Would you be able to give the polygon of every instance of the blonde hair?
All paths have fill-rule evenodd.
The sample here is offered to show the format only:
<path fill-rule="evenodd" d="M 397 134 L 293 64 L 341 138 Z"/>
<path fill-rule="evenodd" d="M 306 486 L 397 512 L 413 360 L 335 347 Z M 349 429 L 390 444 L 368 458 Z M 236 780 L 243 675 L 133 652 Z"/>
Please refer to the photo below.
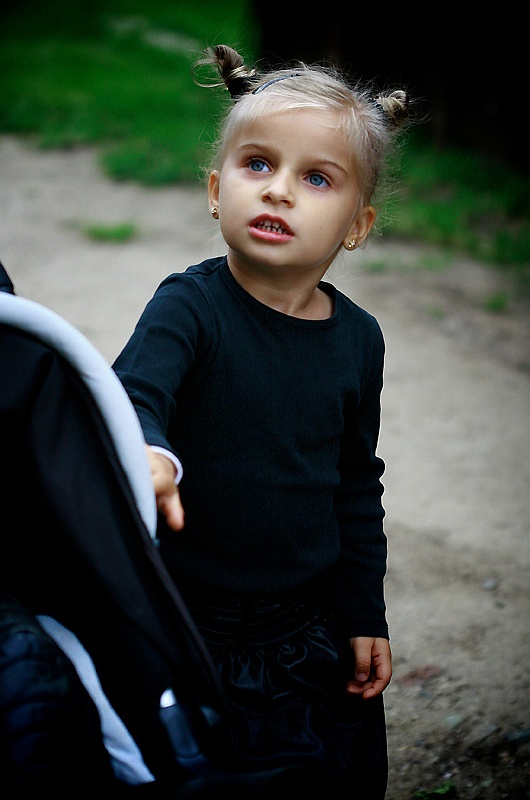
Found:
<path fill-rule="evenodd" d="M 215 66 L 221 80 L 205 85 L 216 86 L 225 85 L 234 101 L 226 114 L 209 168 L 218 169 L 222 164 L 225 152 L 241 127 L 265 113 L 301 109 L 310 109 L 323 112 L 334 112 L 334 120 L 339 119 L 338 129 L 342 131 L 351 149 L 352 160 L 356 169 L 362 206 L 370 204 L 386 162 L 396 140 L 396 132 L 401 129 L 408 118 L 408 98 L 406 92 L 400 89 L 374 95 L 368 87 L 359 85 L 352 86 L 338 70 L 321 66 L 308 66 L 302 62 L 291 68 L 275 69 L 261 75 L 246 66 L 241 55 L 227 45 L 218 45 L 206 51 L 197 64 Z"/>

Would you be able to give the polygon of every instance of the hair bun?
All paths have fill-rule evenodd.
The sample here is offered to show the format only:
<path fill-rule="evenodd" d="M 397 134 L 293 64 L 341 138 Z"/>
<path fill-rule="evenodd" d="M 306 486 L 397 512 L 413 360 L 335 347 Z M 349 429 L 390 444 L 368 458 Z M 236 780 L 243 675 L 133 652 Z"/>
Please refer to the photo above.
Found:
<path fill-rule="evenodd" d="M 242 56 L 235 50 L 229 46 L 220 44 L 212 48 L 207 51 L 207 61 L 216 67 L 232 98 L 236 99 L 250 90 L 254 82 L 255 70 L 249 70 L 245 64 Z"/>
<path fill-rule="evenodd" d="M 376 98 L 376 101 L 387 115 L 391 125 L 394 127 L 400 127 L 408 119 L 409 113 L 409 99 L 407 93 L 403 90 L 394 90 L 392 92 L 381 94 Z"/>

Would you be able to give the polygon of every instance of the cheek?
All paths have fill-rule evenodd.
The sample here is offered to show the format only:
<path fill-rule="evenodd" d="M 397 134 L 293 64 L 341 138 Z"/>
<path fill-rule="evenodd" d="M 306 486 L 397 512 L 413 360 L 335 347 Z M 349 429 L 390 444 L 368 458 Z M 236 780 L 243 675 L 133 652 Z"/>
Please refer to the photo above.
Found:
<path fill-rule="evenodd" d="M 339 237 L 345 235 L 351 223 L 353 216 L 349 211 L 342 203 L 335 202 L 330 204 L 321 204 L 313 210 L 314 228 L 332 238 Z"/>
<path fill-rule="evenodd" d="M 219 192 L 219 197 L 220 205 L 224 208 L 231 208 L 233 212 L 239 203 L 234 200 L 241 197 L 241 188 L 232 180 L 221 181 Z"/>

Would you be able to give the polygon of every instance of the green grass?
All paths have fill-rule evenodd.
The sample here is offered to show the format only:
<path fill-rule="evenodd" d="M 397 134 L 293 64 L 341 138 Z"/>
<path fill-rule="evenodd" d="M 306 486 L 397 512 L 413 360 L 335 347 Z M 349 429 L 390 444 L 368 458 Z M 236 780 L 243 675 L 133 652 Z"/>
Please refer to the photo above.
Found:
<path fill-rule="evenodd" d="M 95 241 L 115 243 L 123 243 L 131 240 L 137 236 L 138 232 L 137 227 L 134 223 L 126 222 L 112 225 L 101 223 L 93 223 L 82 226 L 83 233 L 89 238 Z"/>
<path fill-rule="evenodd" d="M 487 296 L 484 301 L 483 306 L 485 310 L 495 313 L 501 313 L 505 311 L 509 304 L 510 298 L 508 292 L 501 290 L 499 291 Z"/>
<path fill-rule="evenodd" d="M 156 0 L 151 2 L 111 0 L 36 2 L 25 0 L 3 12 L 0 21 L 0 132 L 33 135 L 41 148 L 61 148 L 97 144 L 102 146 L 102 165 L 109 177 L 155 185 L 197 180 L 206 161 L 224 99 L 222 93 L 200 88 L 192 80 L 192 64 L 206 46 L 222 41 L 237 43 L 251 60 L 255 48 L 249 4 L 241 0 L 196 3 Z"/>
<path fill-rule="evenodd" d="M 193 62 L 206 46 L 222 41 L 236 46 L 252 62 L 257 52 L 256 26 L 248 0 L 204 0 L 195 4 L 185 0 L 36 0 L 8 0 L 0 17 L 0 132 L 29 136 L 43 149 L 98 145 L 103 171 L 114 180 L 132 180 L 151 186 L 197 181 L 202 174 L 227 93 L 197 87 L 191 76 Z M 397 193 L 392 199 L 386 235 L 418 240 L 452 251 L 460 251 L 528 277 L 530 258 L 530 180 L 478 154 L 454 148 L 439 150 L 423 134 L 422 125 L 404 142 Z"/>
<path fill-rule="evenodd" d="M 437 246 L 458 250 L 490 263 L 528 272 L 530 261 L 530 178 L 518 175 L 505 165 L 478 153 L 455 148 L 437 149 L 432 142 L 418 136 L 412 136 L 403 149 L 401 161 L 400 180 L 402 188 L 389 229 L 394 235 L 422 240 Z"/>
<path fill-rule="evenodd" d="M 443 796 L 447 798 L 452 797 L 456 797 L 456 789 L 455 785 L 452 781 L 448 780 L 438 787 L 431 790 L 418 790 L 413 796 L 419 800 L 434 800 L 439 797 Z"/>

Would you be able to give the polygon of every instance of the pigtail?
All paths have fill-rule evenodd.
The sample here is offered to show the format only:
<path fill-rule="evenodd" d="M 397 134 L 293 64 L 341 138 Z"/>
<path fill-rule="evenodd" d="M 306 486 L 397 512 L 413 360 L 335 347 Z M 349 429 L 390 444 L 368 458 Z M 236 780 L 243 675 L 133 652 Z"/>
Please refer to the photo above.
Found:
<path fill-rule="evenodd" d="M 256 81 L 256 74 L 254 69 L 250 69 L 245 65 L 243 57 L 234 49 L 226 45 L 216 45 L 215 47 L 206 49 L 204 57 L 198 63 L 204 65 L 213 65 L 217 70 L 222 80 L 214 85 L 218 86 L 224 83 L 229 92 L 232 99 L 235 100 L 252 90 Z"/>
<path fill-rule="evenodd" d="M 391 92 L 380 94 L 376 99 L 376 103 L 382 108 L 388 120 L 390 127 L 394 128 L 398 128 L 405 124 L 409 117 L 409 99 L 407 93 L 402 90 L 395 90 Z"/>

